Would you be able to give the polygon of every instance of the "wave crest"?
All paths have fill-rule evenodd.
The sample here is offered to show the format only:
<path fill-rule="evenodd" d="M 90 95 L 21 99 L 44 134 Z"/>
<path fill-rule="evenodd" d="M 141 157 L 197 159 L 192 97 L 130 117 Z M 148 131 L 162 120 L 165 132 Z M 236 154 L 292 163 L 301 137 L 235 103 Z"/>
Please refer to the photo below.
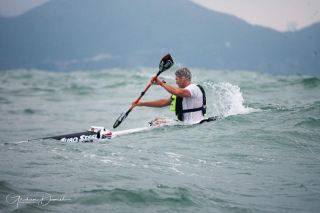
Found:
<path fill-rule="evenodd" d="M 207 95 L 213 101 L 211 107 L 210 105 L 210 109 L 212 108 L 214 114 L 223 117 L 227 117 L 232 115 L 245 114 L 246 114 L 257 111 L 257 109 L 251 108 L 244 105 L 244 99 L 240 90 L 240 87 L 227 82 L 220 83 L 206 82 L 205 81 L 204 85 L 211 90 Z"/>

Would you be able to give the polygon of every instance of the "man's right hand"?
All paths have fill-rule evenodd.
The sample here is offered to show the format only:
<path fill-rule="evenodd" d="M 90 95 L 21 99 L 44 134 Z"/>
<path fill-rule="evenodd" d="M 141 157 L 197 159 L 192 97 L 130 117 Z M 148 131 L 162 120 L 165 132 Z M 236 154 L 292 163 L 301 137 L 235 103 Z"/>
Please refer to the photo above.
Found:
<path fill-rule="evenodd" d="M 153 76 L 151 79 L 150 83 L 154 85 L 160 85 L 162 81 L 156 76 Z"/>

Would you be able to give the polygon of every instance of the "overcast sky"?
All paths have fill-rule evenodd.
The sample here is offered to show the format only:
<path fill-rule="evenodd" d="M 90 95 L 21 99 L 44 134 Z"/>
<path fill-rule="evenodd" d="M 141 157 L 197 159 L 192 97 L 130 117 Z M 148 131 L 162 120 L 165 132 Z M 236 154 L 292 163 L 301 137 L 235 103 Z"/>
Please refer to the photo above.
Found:
<path fill-rule="evenodd" d="M 284 31 L 303 28 L 316 22 L 320 22 L 320 0 L 191 0 L 214 10 L 223 12 L 235 15 L 253 24 L 271 27 L 280 31 Z"/>
<path fill-rule="evenodd" d="M 192 0 L 192 1 L 211 9 L 218 11 L 223 12 L 237 16 L 252 24 L 270 27 L 280 31 L 295 30 L 307 26 L 316 22 L 320 22 L 320 0 Z M 20 15 L 33 8 L 49 1 L 50 0 L 0 0 L 0 15 L 8 17 Z"/>
<path fill-rule="evenodd" d="M 0 0 L 0 15 L 2 16 L 9 17 L 16 16 L 22 14 L 27 11 L 35 7 L 44 3 L 48 2 L 50 0 Z"/>

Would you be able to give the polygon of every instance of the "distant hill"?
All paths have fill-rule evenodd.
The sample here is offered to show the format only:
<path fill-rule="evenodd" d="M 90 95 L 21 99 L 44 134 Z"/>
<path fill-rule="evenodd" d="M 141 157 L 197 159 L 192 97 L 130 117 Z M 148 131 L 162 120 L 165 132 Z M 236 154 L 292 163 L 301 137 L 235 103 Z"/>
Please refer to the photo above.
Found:
<path fill-rule="evenodd" d="M 316 24 L 297 32 L 282 33 L 267 28 L 251 25 L 236 17 L 212 11 L 186 0 L 87 0 L 55 0 L 34 9 L 23 15 L 15 18 L 0 18 L 0 69 L 32 68 L 55 70 L 95 69 L 119 67 L 155 66 L 162 55 L 168 52 L 172 53 L 176 61 L 190 67 L 231 70 L 235 69 L 261 71 L 275 73 L 305 73 L 314 74 L 320 72 L 320 24 Z"/>

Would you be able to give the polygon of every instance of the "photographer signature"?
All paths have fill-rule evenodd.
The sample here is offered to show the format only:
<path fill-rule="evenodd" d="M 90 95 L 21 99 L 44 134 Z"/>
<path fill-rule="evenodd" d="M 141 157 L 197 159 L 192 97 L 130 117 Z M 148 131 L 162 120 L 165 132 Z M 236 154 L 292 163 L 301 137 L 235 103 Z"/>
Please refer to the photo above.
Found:
<path fill-rule="evenodd" d="M 67 199 L 63 196 L 55 198 L 50 194 L 45 192 L 39 192 L 34 195 L 35 196 L 21 195 L 11 193 L 6 196 L 6 202 L 10 204 L 15 204 L 17 208 L 18 208 L 20 204 L 36 204 L 39 206 L 47 206 L 49 203 L 54 202 L 58 202 L 69 201 L 72 199 Z"/>

